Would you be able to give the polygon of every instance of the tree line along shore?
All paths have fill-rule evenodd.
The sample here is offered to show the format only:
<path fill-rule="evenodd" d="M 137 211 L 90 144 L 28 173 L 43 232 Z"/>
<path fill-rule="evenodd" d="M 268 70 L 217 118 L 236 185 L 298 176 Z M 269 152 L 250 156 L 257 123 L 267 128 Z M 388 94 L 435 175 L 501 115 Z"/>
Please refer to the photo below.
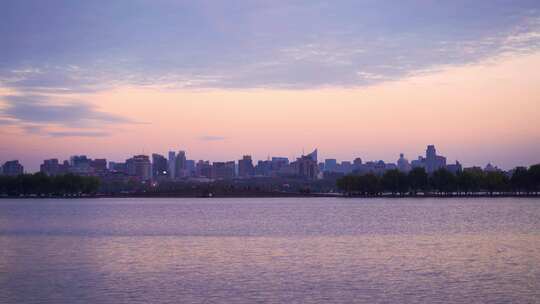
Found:
<path fill-rule="evenodd" d="M 540 192 L 540 163 L 529 168 L 517 167 L 510 176 L 501 171 L 493 171 L 487 172 L 477 169 L 463 171 L 455 174 L 445 169 L 440 169 L 428 175 L 423 168 L 415 168 L 407 173 L 396 170 L 390 170 L 379 176 L 373 174 L 357 175 L 347 175 L 337 180 L 337 186 L 346 196 L 379 196 L 383 195 L 402 196 L 480 196 L 538 196 Z"/>

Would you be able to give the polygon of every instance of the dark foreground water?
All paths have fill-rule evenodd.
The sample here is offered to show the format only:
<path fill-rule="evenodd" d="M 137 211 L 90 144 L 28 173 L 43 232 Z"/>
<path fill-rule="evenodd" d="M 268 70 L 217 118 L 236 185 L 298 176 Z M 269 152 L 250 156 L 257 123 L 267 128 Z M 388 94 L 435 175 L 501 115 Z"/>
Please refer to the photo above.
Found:
<path fill-rule="evenodd" d="M 0 303 L 540 303 L 540 199 L 376 199 L 280 198 L 276 199 L 110 199 L 88 200 L 0 200 Z"/>

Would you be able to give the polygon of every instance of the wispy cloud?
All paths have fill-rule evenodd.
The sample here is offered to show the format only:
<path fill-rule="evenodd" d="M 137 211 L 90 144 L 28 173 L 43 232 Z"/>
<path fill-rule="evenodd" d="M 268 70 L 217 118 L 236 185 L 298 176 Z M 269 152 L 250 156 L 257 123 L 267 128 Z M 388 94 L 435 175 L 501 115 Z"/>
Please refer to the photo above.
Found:
<path fill-rule="evenodd" d="M 9 119 L 0 118 L 0 125 L 10 125 L 16 123 L 16 121 Z"/>
<path fill-rule="evenodd" d="M 219 136 L 207 135 L 203 135 L 205 136 L 200 136 L 198 139 L 202 141 L 222 141 L 226 139 L 225 137 Z"/>
<path fill-rule="evenodd" d="M 15 126 L 30 134 L 44 135 L 57 137 L 76 136 L 96 137 L 109 135 L 109 133 L 99 130 L 113 125 L 130 124 L 134 124 L 139 122 L 120 115 L 105 112 L 100 110 L 94 105 L 87 102 L 68 99 L 63 99 L 57 100 L 53 97 L 45 95 L 9 95 L 0 98 L 4 105 L 0 110 L 0 124 Z M 80 129 L 92 129 L 82 131 Z"/>
<path fill-rule="evenodd" d="M 107 132 L 95 131 L 65 131 L 63 132 L 49 132 L 48 135 L 55 137 L 103 137 L 108 136 L 111 134 Z"/>
<path fill-rule="evenodd" d="M 79 127 L 92 126 L 97 123 L 102 124 L 111 124 L 136 123 L 134 121 L 119 115 L 109 113 L 100 111 L 93 105 L 89 103 L 81 101 L 71 101 L 59 103 L 53 101 L 51 97 L 43 95 L 10 95 L 1 98 L 6 104 L 4 108 L 0 110 L 0 114 L 6 117 L 22 123 L 55 124 L 67 127 Z"/>

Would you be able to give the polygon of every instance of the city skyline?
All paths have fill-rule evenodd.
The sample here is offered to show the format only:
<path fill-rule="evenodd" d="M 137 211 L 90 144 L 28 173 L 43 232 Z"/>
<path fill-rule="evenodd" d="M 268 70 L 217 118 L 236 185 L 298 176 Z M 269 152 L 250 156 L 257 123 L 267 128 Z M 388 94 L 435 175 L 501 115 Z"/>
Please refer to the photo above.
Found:
<path fill-rule="evenodd" d="M 171 179 L 189 177 L 190 174 L 186 175 L 180 171 L 190 167 L 193 171 L 197 165 L 206 164 L 211 166 L 215 164 L 225 164 L 232 163 L 233 175 L 239 177 L 253 176 L 257 174 L 245 170 L 252 170 L 258 165 L 262 165 L 266 162 L 282 162 L 286 165 L 305 158 L 311 159 L 321 172 L 338 172 L 347 174 L 359 170 L 359 166 L 374 166 L 365 172 L 376 172 L 375 166 L 383 164 L 381 173 L 388 170 L 397 169 L 403 172 L 407 172 L 416 167 L 424 168 L 429 174 L 443 167 L 456 174 L 464 168 L 484 168 L 484 170 L 499 170 L 510 171 L 518 167 L 527 167 L 532 164 L 510 168 L 503 168 L 490 161 L 483 163 L 467 165 L 458 160 L 451 161 L 445 156 L 438 154 L 434 145 L 428 145 L 424 154 L 420 154 L 416 157 L 409 157 L 403 153 L 398 153 L 399 157 L 394 160 L 384 160 L 380 158 L 367 159 L 359 156 L 349 159 L 339 159 L 328 156 L 320 158 L 318 148 L 307 154 L 302 151 L 301 155 L 290 157 L 280 156 L 273 154 L 261 159 L 253 158 L 251 154 L 242 154 L 241 158 L 227 159 L 201 159 L 187 154 L 185 150 L 170 150 L 165 153 L 153 152 L 148 154 L 142 153 L 134 154 L 122 160 L 103 158 L 92 158 L 89 154 L 81 153 L 62 158 L 49 157 L 42 159 L 37 170 L 30 170 L 26 167 L 17 170 L 27 173 L 46 172 L 51 165 L 58 167 L 63 165 L 73 167 L 74 169 L 63 168 L 63 173 L 87 174 L 91 172 L 79 172 L 76 163 L 80 159 L 88 166 L 100 171 L 109 170 L 114 171 L 118 170 L 123 171 L 127 169 L 115 169 L 117 165 L 125 166 L 130 161 L 134 161 L 138 158 L 148 163 L 147 174 L 151 177 L 155 178 L 161 175 L 166 176 Z M 0 169 L 3 164 L 16 167 L 25 164 L 16 159 L 4 161 L 0 160 Z M 246 169 L 246 165 L 252 166 Z M 83 169 L 87 171 L 88 167 Z"/>
<path fill-rule="evenodd" d="M 97 159 L 103 159 L 113 163 L 118 163 L 137 155 L 143 155 L 149 157 L 151 161 L 153 155 L 158 155 L 163 157 L 167 162 L 168 170 L 175 172 L 174 164 L 170 167 L 171 156 L 174 158 L 178 152 L 186 153 L 190 151 L 186 149 L 169 149 L 164 152 L 160 151 L 147 151 L 143 150 L 135 153 L 129 152 L 124 152 L 125 157 L 115 158 L 108 157 L 102 153 L 95 155 L 81 151 L 77 153 L 67 155 L 54 154 L 38 159 L 34 162 L 26 163 L 23 158 L 16 157 L 0 159 L 0 166 L 5 162 L 14 161 L 18 161 L 23 164 L 26 172 L 30 173 L 39 172 L 44 160 L 56 159 L 60 161 L 63 160 L 68 160 L 79 155 L 84 156 L 93 156 Z M 394 152 L 394 159 L 387 159 L 380 157 L 365 157 L 361 155 L 355 154 L 349 158 L 339 158 L 326 154 L 321 154 L 325 157 L 319 158 L 319 162 L 327 160 L 336 160 L 338 165 L 342 162 L 352 162 L 356 159 L 360 159 L 363 161 L 376 162 L 380 161 L 397 164 L 401 157 L 412 163 L 424 155 L 425 150 L 421 150 L 415 154 L 409 154 L 402 152 Z M 261 161 L 270 160 L 273 158 L 284 158 L 289 160 L 293 160 L 303 156 L 306 149 L 302 148 L 298 153 L 291 156 L 268 152 L 264 157 L 257 157 L 253 154 L 244 152 L 235 157 L 229 158 L 222 157 L 218 158 L 203 158 L 190 155 L 186 160 L 197 161 L 224 162 L 231 161 L 240 161 L 244 156 L 248 156 L 254 161 Z M 522 166 L 526 167 L 532 164 L 536 164 L 536 162 L 519 164 L 511 167 L 505 167 L 495 162 L 488 159 L 476 163 L 465 161 L 452 157 L 445 157 L 445 163 L 449 164 L 458 162 L 465 167 L 470 167 L 492 165 L 503 170 L 510 170 L 516 167 Z M 319 147 L 315 147 L 315 151 L 319 151 Z"/>
<path fill-rule="evenodd" d="M 506 169 L 540 162 L 540 59 L 540 6 L 537 1 L 522 0 L 509 2 L 477 1 L 408 1 L 378 3 L 369 1 L 303 2 L 274 1 L 270 3 L 239 1 L 233 3 L 197 2 L 94 1 L 90 2 L 41 1 L 5 1 L 0 12 L 0 119 L 0 161 L 18 159 L 35 172 L 43 159 L 52 157 L 64 159 L 82 152 L 95 157 L 122 160 L 142 152 L 167 151 L 175 144 L 201 159 L 225 160 L 238 158 L 248 152 L 255 159 L 265 159 L 269 153 L 294 158 L 305 148 L 317 147 L 331 158 L 352 160 L 356 157 L 393 161 L 400 151 L 412 159 L 426 143 L 435 143 L 445 154 L 467 166 L 490 162 Z"/>

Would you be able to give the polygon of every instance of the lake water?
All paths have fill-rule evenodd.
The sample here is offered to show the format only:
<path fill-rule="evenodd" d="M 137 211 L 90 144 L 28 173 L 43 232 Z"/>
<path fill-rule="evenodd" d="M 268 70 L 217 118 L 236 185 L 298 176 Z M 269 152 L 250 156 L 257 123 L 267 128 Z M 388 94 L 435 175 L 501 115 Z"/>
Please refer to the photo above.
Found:
<path fill-rule="evenodd" d="M 540 303 L 540 199 L 351 199 L 335 198 L 215 199 L 98 199 L 76 200 L 0 200 L 0 303 Z"/>

